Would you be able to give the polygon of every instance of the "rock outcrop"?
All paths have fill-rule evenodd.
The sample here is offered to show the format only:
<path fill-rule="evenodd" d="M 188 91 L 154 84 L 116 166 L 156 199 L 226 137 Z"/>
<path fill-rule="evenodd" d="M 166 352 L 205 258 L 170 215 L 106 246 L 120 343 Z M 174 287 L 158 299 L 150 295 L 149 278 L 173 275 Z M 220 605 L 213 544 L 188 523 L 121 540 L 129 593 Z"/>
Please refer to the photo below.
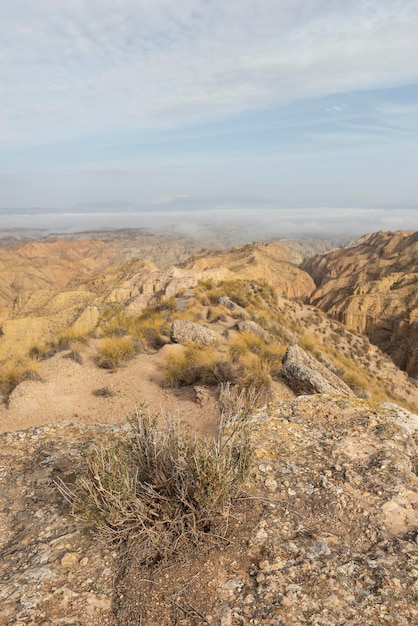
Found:
<path fill-rule="evenodd" d="M 204 346 L 213 346 L 216 344 L 218 337 L 215 331 L 199 324 L 186 320 L 175 320 L 172 325 L 170 331 L 170 337 L 173 342 L 185 345 L 192 344 L 196 344 Z"/>
<path fill-rule="evenodd" d="M 273 339 L 272 335 L 265 330 L 257 323 L 253 321 L 249 320 L 245 320 L 237 323 L 237 327 L 240 332 L 245 332 L 250 333 L 260 338 L 267 343 L 272 343 Z"/>
<path fill-rule="evenodd" d="M 333 372 L 314 357 L 303 350 L 300 346 L 292 345 L 287 350 L 283 362 L 283 366 L 281 372 L 281 376 L 289 387 L 298 395 L 323 393 L 347 396 L 354 396 L 353 391 Z"/>
<path fill-rule="evenodd" d="M 0 623 L 5 626 L 16 624 L 72 624 L 100 626 L 113 624 L 111 613 L 114 555 L 112 548 L 103 549 L 92 536 L 87 536 L 71 517 L 69 506 L 56 487 L 55 481 L 61 478 L 69 484 L 84 466 L 82 451 L 87 449 L 95 442 L 110 442 L 121 427 L 68 425 L 39 427 L 0 435 Z"/>
<path fill-rule="evenodd" d="M 244 489 L 250 499 L 230 518 L 234 528 L 229 549 L 194 550 L 192 558 L 167 569 L 135 570 L 135 558 L 121 569 L 118 550 L 100 545 L 93 534 L 84 532 L 71 518 L 68 504 L 55 486 L 59 477 L 70 485 L 84 469 L 86 451 L 94 444 L 112 445 L 125 432 L 123 427 L 74 425 L 48 426 L 0 435 L 0 575 L 0 622 L 6 626 L 17 624 L 74 624 L 78 626 L 173 625 L 179 616 L 187 623 L 276 625 L 281 624 L 388 624 L 402 626 L 418 623 L 418 578 L 417 569 L 418 496 L 417 459 L 414 439 L 418 417 L 401 410 L 395 405 L 381 406 L 350 398 L 306 397 L 278 402 L 258 410 L 248 417 L 248 433 L 255 457 Z"/>
<path fill-rule="evenodd" d="M 317 256 L 304 262 L 300 267 L 311 274 L 318 288 L 309 297 L 310 302 L 344 324 L 357 333 L 365 333 L 371 341 L 388 354 L 398 366 L 411 376 L 418 377 L 418 232 L 380 232 L 365 236 L 347 248 L 334 251 L 322 256 Z"/>

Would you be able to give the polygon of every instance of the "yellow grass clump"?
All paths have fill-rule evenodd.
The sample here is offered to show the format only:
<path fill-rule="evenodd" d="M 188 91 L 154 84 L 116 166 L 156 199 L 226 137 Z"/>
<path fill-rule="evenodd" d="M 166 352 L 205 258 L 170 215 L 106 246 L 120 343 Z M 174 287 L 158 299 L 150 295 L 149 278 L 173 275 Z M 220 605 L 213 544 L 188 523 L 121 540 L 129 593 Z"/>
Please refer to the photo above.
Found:
<path fill-rule="evenodd" d="M 4 363 L 0 366 L 0 392 L 7 400 L 13 390 L 22 382 L 28 380 L 42 381 L 38 363 L 31 359 L 26 359 L 12 362 L 11 361 Z"/>
<path fill-rule="evenodd" d="M 141 350 L 141 345 L 131 337 L 109 337 L 103 340 L 99 348 L 98 364 L 101 368 L 114 370 L 121 366 L 123 363 L 132 358 Z"/>
<path fill-rule="evenodd" d="M 204 384 L 217 384 L 216 370 L 216 366 L 219 360 L 219 355 L 213 348 L 207 347 L 193 346 L 186 349 L 181 353 L 172 354 L 168 356 L 165 371 L 165 381 L 168 386 L 175 387 L 190 385 L 194 383 L 200 382 Z"/>

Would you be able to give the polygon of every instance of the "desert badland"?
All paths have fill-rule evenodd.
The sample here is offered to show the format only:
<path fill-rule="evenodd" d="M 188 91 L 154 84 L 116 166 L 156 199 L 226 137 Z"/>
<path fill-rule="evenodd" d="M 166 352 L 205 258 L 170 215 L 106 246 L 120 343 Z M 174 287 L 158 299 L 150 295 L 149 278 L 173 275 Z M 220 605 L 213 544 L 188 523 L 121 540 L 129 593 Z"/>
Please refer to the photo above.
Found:
<path fill-rule="evenodd" d="M 0 253 L 0 361 L 1 546 L 0 622 L 5 625 L 100 624 L 220 624 L 409 624 L 416 623 L 418 498 L 416 435 L 418 427 L 418 277 L 418 236 L 412 232 L 377 232 L 334 250 L 329 242 L 310 240 L 281 240 L 215 248 L 187 238 L 127 230 L 114 232 L 45 237 L 16 231 L 2 233 Z M 128 495 L 121 493 L 120 475 L 132 471 L 130 463 L 121 471 L 120 458 L 132 448 L 132 424 L 139 419 L 142 446 L 149 435 L 150 415 L 158 434 L 175 424 L 182 445 L 196 445 L 195 459 L 217 440 L 216 463 L 207 474 L 213 456 L 205 456 L 204 503 L 213 502 L 205 523 L 199 512 L 196 475 L 177 504 L 169 509 L 168 493 L 180 457 L 158 464 L 158 474 L 141 480 L 138 468 Z M 219 487 L 220 449 L 243 455 L 243 440 L 250 453 L 234 492 L 211 498 Z M 83 475 L 96 497 L 81 505 Z M 189 528 L 184 507 L 193 501 L 195 528 Z M 154 499 L 144 518 L 138 503 L 146 503 L 151 489 Z M 180 534 L 167 510 L 183 516 Z M 236 464 L 226 475 L 238 478 Z M 105 489 L 102 476 L 114 477 Z M 147 490 L 139 497 L 139 485 Z"/>

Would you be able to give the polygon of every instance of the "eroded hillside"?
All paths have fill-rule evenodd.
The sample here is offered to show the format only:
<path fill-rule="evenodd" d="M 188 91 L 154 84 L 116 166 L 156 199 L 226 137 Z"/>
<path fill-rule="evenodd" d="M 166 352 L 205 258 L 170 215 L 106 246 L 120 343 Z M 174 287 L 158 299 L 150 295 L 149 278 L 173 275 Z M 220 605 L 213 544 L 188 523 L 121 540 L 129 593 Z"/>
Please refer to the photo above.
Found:
<path fill-rule="evenodd" d="M 169 239 L 154 236 L 144 247 L 143 239 L 126 247 L 122 238 L 108 244 L 102 241 L 86 240 L 73 242 L 59 241 L 51 243 L 30 242 L 0 253 L 0 263 L 3 263 L 0 281 L 2 332 L 0 339 L 0 361 L 13 355 L 22 356 L 40 343 L 47 341 L 71 327 L 75 332 L 92 333 L 107 306 L 120 307 L 138 315 L 155 298 L 163 296 L 169 297 L 182 290 L 195 287 L 200 279 L 211 278 L 218 280 L 237 279 L 267 280 L 280 295 L 307 297 L 315 285 L 308 274 L 298 269 L 292 262 L 296 254 L 283 244 L 256 245 L 233 248 L 221 253 L 211 252 L 194 257 L 183 267 L 171 266 L 165 269 L 167 264 L 186 255 L 180 240 L 174 246 Z M 121 263 L 121 259 L 134 257 L 135 245 L 137 258 Z"/>
<path fill-rule="evenodd" d="M 400 231 L 395 233 L 381 232 L 365 236 L 349 247 L 307 260 L 300 266 L 311 274 L 317 286 L 309 301 L 356 332 L 365 334 L 394 360 L 397 365 L 411 376 L 418 377 L 418 233 Z"/>
<path fill-rule="evenodd" d="M 417 622 L 418 576 L 417 572 L 418 492 L 417 474 L 418 386 L 377 347 L 312 305 L 303 304 L 315 285 L 308 274 L 297 267 L 299 251 L 282 243 L 238 246 L 224 251 L 202 251 L 179 266 L 162 269 L 148 259 L 135 259 L 107 264 L 99 241 L 88 259 L 89 240 L 73 242 L 86 247 L 79 271 L 65 241 L 55 242 L 55 269 L 61 262 L 58 251 L 64 243 L 66 274 L 47 285 L 21 284 L 2 326 L 0 384 L 0 596 L 0 623 L 6 626 L 62 624 L 124 626 L 192 626 L 368 624 L 406 626 Z M 36 243 L 21 246 L 37 274 L 44 270 Z M 172 439 L 172 425 L 187 439 Z M 151 429 L 131 430 L 140 423 L 154 424 Z"/>

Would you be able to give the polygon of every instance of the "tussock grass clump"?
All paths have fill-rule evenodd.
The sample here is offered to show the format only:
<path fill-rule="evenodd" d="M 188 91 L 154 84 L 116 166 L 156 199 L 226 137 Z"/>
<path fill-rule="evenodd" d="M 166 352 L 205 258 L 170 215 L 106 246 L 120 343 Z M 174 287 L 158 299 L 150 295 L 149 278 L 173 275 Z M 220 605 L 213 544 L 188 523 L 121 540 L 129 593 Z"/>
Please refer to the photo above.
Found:
<path fill-rule="evenodd" d="M 140 351 L 140 346 L 136 344 L 133 338 L 129 337 L 109 337 L 104 339 L 99 348 L 98 364 L 101 368 L 114 370 L 121 366 L 123 363 L 132 358 Z"/>
<path fill-rule="evenodd" d="M 31 347 L 29 351 L 29 355 L 28 355 L 31 360 L 36 361 L 42 360 L 46 358 L 47 349 L 46 345 L 40 345 L 42 344 L 38 345 L 35 345 Z"/>
<path fill-rule="evenodd" d="M 149 348 L 157 349 L 166 344 L 169 340 L 169 326 L 175 305 L 175 297 L 167 299 L 162 299 L 158 305 L 151 306 L 147 308 L 139 315 L 128 315 L 118 308 L 114 310 L 107 310 L 104 315 L 101 325 L 101 329 L 106 337 L 116 337 L 131 336 L 141 341 Z"/>
<path fill-rule="evenodd" d="M 43 381 L 42 377 L 40 374 L 39 367 L 36 361 L 32 360 L 19 360 L 21 361 L 8 362 L 1 365 L 0 370 L 0 392 L 7 400 L 12 392 L 21 382 L 29 380 L 38 381 Z"/>
<path fill-rule="evenodd" d="M 208 308 L 207 315 L 207 321 L 211 323 L 219 321 L 226 321 L 231 313 L 225 306 L 221 305 L 213 306 Z"/>
<path fill-rule="evenodd" d="M 239 365 L 243 382 L 243 386 L 246 387 L 253 377 L 255 385 L 257 380 L 263 387 L 270 381 L 278 377 L 282 364 L 282 360 L 285 353 L 285 344 L 282 345 L 266 343 L 263 339 L 251 333 L 245 332 L 230 343 L 230 355 L 232 362 Z"/>
<path fill-rule="evenodd" d="M 119 444 L 112 447 L 95 448 L 88 462 L 86 474 L 78 478 L 74 490 L 61 483 L 59 489 L 72 504 L 74 514 L 107 541 L 122 542 L 134 536 L 136 544 L 136 557 L 141 563 L 151 565 L 181 555 L 189 548 L 207 540 L 218 542 L 227 534 L 229 509 L 240 494 L 240 487 L 249 467 L 251 452 L 242 424 L 226 437 L 222 429 L 217 440 L 200 440 L 180 430 L 178 423 L 168 422 L 163 430 L 157 426 L 157 418 L 146 411 L 140 411 L 130 422 L 130 434 Z"/>
<path fill-rule="evenodd" d="M 110 337 L 115 336 L 120 337 L 128 334 L 132 323 L 132 316 L 127 315 L 121 311 L 119 307 L 115 307 L 114 309 L 107 309 L 104 313 L 100 326 L 101 330 L 105 336 Z"/>
<path fill-rule="evenodd" d="M 81 360 L 80 352 L 81 348 L 87 343 L 92 333 L 84 333 L 70 328 L 58 334 L 53 340 L 46 343 L 34 345 L 29 351 L 29 357 L 33 360 L 42 360 L 50 358 L 60 352 L 70 350 L 74 355 L 78 354 L 79 358 L 75 356 L 74 360 Z"/>
<path fill-rule="evenodd" d="M 278 379 L 286 347 L 275 344 L 268 344 L 260 338 L 250 333 L 243 333 L 232 341 L 227 354 L 223 354 L 209 347 L 192 346 L 180 353 L 172 354 L 167 358 L 165 373 L 165 381 L 168 386 L 178 387 L 196 384 L 216 385 L 223 383 L 230 383 L 240 390 L 250 387 L 257 389 L 259 393 L 260 404 L 271 400 L 273 379 Z"/>
<path fill-rule="evenodd" d="M 165 374 L 165 381 L 168 386 L 175 387 L 190 385 L 198 382 L 209 385 L 217 383 L 216 366 L 219 361 L 219 355 L 213 348 L 201 346 L 191 346 L 181 353 L 171 354 L 167 360 Z"/>
<path fill-rule="evenodd" d="M 265 309 L 267 304 L 273 307 L 277 302 L 277 297 L 272 287 L 263 281 L 244 280 L 234 279 L 227 280 L 216 283 L 213 279 L 201 280 L 195 290 L 195 297 L 202 305 L 207 306 L 217 305 L 221 296 L 226 296 L 239 306 L 248 310 L 252 313 Z"/>
<path fill-rule="evenodd" d="M 81 355 L 79 351 L 75 349 L 71 349 L 64 357 L 64 358 L 69 359 L 81 365 L 83 364 L 83 360 Z"/>
<path fill-rule="evenodd" d="M 60 333 L 54 343 L 56 347 L 57 351 L 61 351 L 70 350 L 76 346 L 83 345 L 87 343 L 90 333 L 83 333 L 79 331 L 73 329 L 69 329 L 61 333 Z"/>
<path fill-rule="evenodd" d="M 75 354 L 77 353 L 81 359 L 79 353 L 82 348 L 88 341 L 92 333 L 87 333 L 75 330 L 70 328 L 58 334 L 53 340 L 46 343 L 32 346 L 29 352 L 29 358 L 36 360 L 42 360 L 50 358 L 57 354 L 57 353 L 69 350 Z M 76 356 L 74 360 L 79 360 Z"/>

